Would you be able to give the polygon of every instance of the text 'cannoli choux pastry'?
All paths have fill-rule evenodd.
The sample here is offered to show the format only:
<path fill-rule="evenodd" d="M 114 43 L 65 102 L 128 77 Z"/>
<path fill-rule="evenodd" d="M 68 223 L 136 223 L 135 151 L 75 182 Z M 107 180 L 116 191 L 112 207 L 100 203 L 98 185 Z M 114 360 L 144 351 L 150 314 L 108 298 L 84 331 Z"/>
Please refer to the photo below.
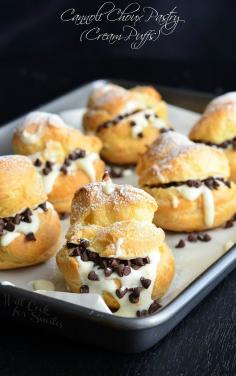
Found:
<path fill-rule="evenodd" d="M 33 112 L 26 117 L 22 126 L 15 131 L 13 138 L 13 148 L 18 153 L 28 155 L 43 178 L 45 189 L 49 200 L 54 206 L 58 212 L 70 212 L 71 202 L 75 191 L 80 187 L 92 181 L 101 180 L 104 172 L 104 163 L 100 158 L 98 154 L 101 148 L 101 142 L 96 136 L 85 136 L 77 129 L 67 126 L 58 115 L 41 112 Z"/>
<path fill-rule="evenodd" d="M 162 100 L 160 95 L 153 87 L 139 86 L 129 90 L 116 85 L 108 84 L 95 90 L 90 97 L 88 103 L 88 109 L 84 116 L 83 121 L 84 128 L 87 132 L 96 134 L 103 141 L 103 146 L 101 154 L 104 159 L 109 162 L 120 165 L 125 164 L 135 164 L 139 154 L 144 153 L 147 145 L 149 145 L 159 136 L 160 132 L 168 130 L 170 126 L 167 120 L 167 108 L 166 103 Z"/>
<path fill-rule="evenodd" d="M 27 157 L 16 155 L 0 157 L 0 269 L 9 269 L 22 267 L 37 264 L 47 260 L 54 255 L 58 247 L 58 243 L 60 238 L 61 227 L 58 215 L 50 203 L 48 203 L 42 180 L 32 163 Z"/>
<path fill-rule="evenodd" d="M 139 181 L 140 186 L 155 198 L 158 204 L 158 210 L 154 218 L 154 223 L 162 228 L 174 231 L 197 231 L 214 228 L 223 224 L 233 216 L 236 211 L 236 185 L 229 180 L 229 167 L 227 159 L 222 151 L 202 144 L 196 144 L 186 138 L 186 137 L 175 132 L 170 132 L 164 134 L 156 141 L 151 145 L 149 150 L 141 157 L 137 166 L 137 172 L 140 176 Z"/>
<path fill-rule="evenodd" d="M 72 204 L 71 226 L 66 236 L 67 242 L 57 256 L 57 263 L 71 291 L 79 293 L 96 293 L 102 296 L 109 308 L 118 315 L 127 317 L 142 316 L 155 312 L 159 307 L 157 300 L 166 292 L 173 278 L 175 266 L 172 252 L 164 242 L 165 235 L 162 229 L 156 227 L 151 222 L 157 206 L 154 199 L 143 191 L 128 185 L 117 185 L 112 183 L 110 178 L 106 176 L 104 182 L 89 184 L 77 191 Z"/>
<path fill-rule="evenodd" d="M 227 157 L 229 162 L 231 171 L 230 176 L 232 180 L 236 181 L 236 92 L 231 92 L 216 98 L 209 103 L 199 121 L 195 125 L 191 131 L 189 136 L 191 140 L 213 146 L 223 150 Z"/>

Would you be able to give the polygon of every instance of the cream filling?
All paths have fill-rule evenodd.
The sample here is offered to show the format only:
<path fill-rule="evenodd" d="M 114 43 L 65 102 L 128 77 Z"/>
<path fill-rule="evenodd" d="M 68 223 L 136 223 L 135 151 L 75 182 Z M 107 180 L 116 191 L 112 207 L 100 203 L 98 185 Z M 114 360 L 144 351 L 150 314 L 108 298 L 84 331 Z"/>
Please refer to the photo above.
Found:
<path fill-rule="evenodd" d="M 33 214 L 32 214 L 31 218 L 32 222 L 28 223 L 21 221 L 20 224 L 16 225 L 14 231 L 10 232 L 6 232 L 5 234 L 0 237 L 0 245 L 4 247 L 7 246 L 18 237 L 22 234 L 26 235 L 31 232 L 35 234 L 38 230 L 39 228 L 40 222 L 38 214 L 43 212 L 44 211 L 40 208 L 36 208 L 38 209 L 32 211 Z M 46 205 L 47 209 L 52 208 L 52 205 L 47 202 Z"/>
<path fill-rule="evenodd" d="M 194 187 L 189 187 L 185 184 L 176 188 L 183 198 L 190 201 L 194 201 L 198 199 L 201 194 L 203 198 L 204 222 L 205 221 L 205 226 L 212 226 L 214 223 L 215 212 L 215 208 L 213 192 L 209 188 L 204 185 L 202 185 L 198 188 Z"/>
<path fill-rule="evenodd" d="M 136 125 L 132 127 L 131 131 L 132 133 L 132 137 L 137 138 L 139 133 L 142 133 L 144 129 L 150 126 L 159 129 L 168 127 L 167 126 L 163 119 L 157 118 L 155 116 L 155 112 L 151 110 L 145 110 L 140 112 L 139 112 L 129 117 L 129 120 L 134 121 L 135 121 Z M 149 115 L 149 119 L 146 119 L 145 115 Z"/>
<path fill-rule="evenodd" d="M 120 277 L 115 273 L 112 273 L 109 277 L 105 277 L 103 269 L 99 269 L 99 266 L 95 266 L 92 261 L 83 262 L 80 256 L 76 257 L 80 268 L 80 279 L 83 285 L 89 286 L 89 292 L 101 295 L 105 291 L 109 293 L 119 302 L 120 306 L 119 310 L 115 314 L 119 316 L 130 317 L 135 317 L 137 310 L 148 310 L 152 302 L 152 293 L 157 273 L 157 266 L 160 259 L 160 253 L 155 251 L 149 254 L 150 263 L 143 266 L 137 270 L 131 268 L 131 272 L 128 276 Z M 140 278 L 142 277 L 151 279 L 151 283 L 148 289 L 142 288 L 140 295 L 139 302 L 134 304 L 129 301 L 129 296 L 132 292 L 127 292 L 120 300 L 116 294 L 117 287 L 114 279 L 120 279 L 122 289 L 129 288 L 141 287 Z M 99 279 L 98 281 L 89 281 L 88 276 L 89 272 L 93 270 L 96 273 Z"/>
<path fill-rule="evenodd" d="M 115 183 L 114 185 L 112 181 L 110 178 L 106 180 L 101 183 L 103 192 L 108 195 L 112 194 L 114 192 L 116 185 L 115 187 Z"/>
<path fill-rule="evenodd" d="M 97 153 L 90 153 L 85 156 L 85 158 L 81 158 L 77 160 L 73 161 L 71 161 L 71 165 L 67 167 L 67 173 L 72 175 L 73 174 L 79 169 L 83 170 L 88 176 L 91 182 L 95 182 L 96 180 L 96 170 L 94 166 L 94 162 L 99 158 Z M 58 176 L 62 173 L 60 170 L 62 164 L 60 164 L 54 163 L 51 171 L 48 175 L 44 175 L 42 172 L 42 168 L 38 169 L 38 171 L 42 177 L 46 193 L 49 194 L 52 190 L 56 180 L 57 180 Z M 31 156 L 31 159 L 35 161 L 36 157 L 40 158 L 40 156 L 37 152 L 37 155 Z M 49 158 L 50 161 L 53 161 L 54 159 Z"/>

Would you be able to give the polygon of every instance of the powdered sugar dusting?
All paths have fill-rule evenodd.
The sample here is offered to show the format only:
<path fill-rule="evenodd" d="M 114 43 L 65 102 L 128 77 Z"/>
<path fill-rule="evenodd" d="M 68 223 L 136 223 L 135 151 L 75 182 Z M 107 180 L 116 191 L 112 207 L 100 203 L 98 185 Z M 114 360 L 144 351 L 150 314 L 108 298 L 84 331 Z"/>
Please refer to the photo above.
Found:
<path fill-rule="evenodd" d="M 229 92 L 214 99 L 209 103 L 204 112 L 204 115 L 209 114 L 209 113 L 217 110 L 223 107 L 227 107 L 228 110 L 236 111 L 236 92 Z"/>
<path fill-rule="evenodd" d="M 19 155 L 9 155 L 7 156 L 1 156 L 0 159 L 0 168 L 2 173 L 7 172 L 7 174 L 14 173 L 15 173 L 15 170 L 23 169 L 27 168 L 32 167 L 32 165 L 31 161 L 27 157 Z"/>
<path fill-rule="evenodd" d="M 50 113 L 38 111 L 34 111 L 34 112 L 29 113 L 26 117 L 23 123 L 23 127 L 27 127 L 32 124 L 36 124 L 41 125 L 41 124 L 46 125 L 44 124 L 49 124 L 56 127 L 65 127 L 66 125 L 60 116 Z"/>

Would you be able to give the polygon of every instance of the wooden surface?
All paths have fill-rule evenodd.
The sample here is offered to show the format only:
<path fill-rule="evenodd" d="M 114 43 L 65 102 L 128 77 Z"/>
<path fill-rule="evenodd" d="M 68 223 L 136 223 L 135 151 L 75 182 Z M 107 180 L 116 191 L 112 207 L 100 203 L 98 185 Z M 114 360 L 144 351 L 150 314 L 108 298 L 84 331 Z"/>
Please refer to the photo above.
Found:
<path fill-rule="evenodd" d="M 11 321 L 7 319 L 1 321 L 0 332 L 0 376 L 6 376 L 24 375 L 41 376 L 54 375 L 59 376 L 82 375 L 129 376 L 133 375 L 158 376 L 184 376 L 193 375 L 234 376 L 236 372 L 236 271 L 234 271 L 183 321 L 165 338 L 156 346 L 145 353 L 134 355 L 123 355 L 106 352 L 92 347 L 35 329 L 17 326 Z M 0 109 L 0 124 L 75 87 L 80 83 L 92 79 L 89 68 L 82 76 L 80 68 L 76 70 L 76 63 L 58 68 L 54 58 L 55 69 L 52 62 L 47 66 L 41 57 L 41 61 L 22 63 L 19 57 L 9 58 L 1 62 L 2 68 L 0 74 L 1 82 Z M 162 84 L 169 85 L 174 84 L 167 71 L 163 70 L 162 79 Z M 176 86 L 181 87 L 185 86 L 194 89 L 194 82 L 185 82 L 181 73 L 182 81 L 176 81 Z M 106 75 L 110 77 L 115 71 L 117 79 L 122 73 L 114 63 L 112 68 Z M 131 74 L 132 68 L 126 70 L 126 78 L 136 79 L 139 74 L 137 70 Z M 154 74 L 150 74 L 149 81 L 154 81 Z M 100 71 L 100 77 L 104 77 L 106 72 Z"/>

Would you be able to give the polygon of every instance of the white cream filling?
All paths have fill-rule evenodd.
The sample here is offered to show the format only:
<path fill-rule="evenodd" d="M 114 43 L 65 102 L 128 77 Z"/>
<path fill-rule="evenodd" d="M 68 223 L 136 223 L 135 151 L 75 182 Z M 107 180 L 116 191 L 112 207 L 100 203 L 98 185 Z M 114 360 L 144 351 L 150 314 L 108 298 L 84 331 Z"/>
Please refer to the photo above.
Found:
<path fill-rule="evenodd" d="M 145 110 L 137 113 L 129 117 L 129 120 L 133 121 L 137 124 L 136 125 L 132 127 L 131 131 L 134 138 L 138 137 L 139 134 L 143 132 L 144 129 L 150 126 L 158 129 L 162 128 L 166 128 L 167 126 L 164 120 L 155 117 L 155 112 L 151 110 Z M 149 115 L 149 119 L 146 119 L 145 115 Z"/>
<path fill-rule="evenodd" d="M 101 183 L 103 192 L 108 195 L 112 194 L 114 192 L 115 188 L 115 186 L 110 178 L 109 178 Z"/>
<path fill-rule="evenodd" d="M 74 161 L 71 161 L 71 165 L 67 167 L 67 173 L 72 175 L 73 174 L 79 169 L 83 170 L 88 176 L 91 182 L 95 182 L 96 180 L 96 170 L 94 166 L 94 162 L 99 158 L 97 153 L 90 153 L 85 156 L 85 158 L 81 158 Z M 41 174 L 43 181 L 46 193 L 49 194 L 52 190 L 56 180 L 61 173 L 60 169 L 63 165 L 61 164 L 54 163 L 52 166 L 52 170 L 51 171 L 48 175 L 44 175 L 42 171 L 42 167 L 39 168 L 38 171 Z M 40 158 L 40 154 L 37 153 L 37 155 L 31 156 L 32 161 L 37 159 L 35 158 Z M 50 162 L 51 161 L 55 160 L 53 158 L 49 158 Z"/>
<path fill-rule="evenodd" d="M 173 208 L 177 208 L 179 204 L 179 200 L 178 197 L 174 196 L 173 196 L 172 200 L 172 204 Z"/>
<path fill-rule="evenodd" d="M 26 235 L 31 232 L 35 234 L 38 230 L 39 229 L 40 221 L 38 215 L 38 214 L 43 212 L 44 211 L 40 208 L 35 209 L 37 210 L 32 210 L 32 214 L 31 218 L 32 222 L 31 223 L 27 223 L 23 221 L 20 222 L 20 224 L 16 225 L 14 231 L 10 232 L 6 232 L 5 234 L 0 237 L 0 245 L 4 247 L 9 245 L 15 239 L 22 234 Z M 52 205 L 47 202 L 46 207 L 47 209 L 52 208 Z"/>
<path fill-rule="evenodd" d="M 214 222 L 215 213 L 215 209 L 213 192 L 207 187 L 203 184 L 199 187 L 198 188 L 194 187 L 190 187 L 184 184 L 185 185 L 180 186 L 176 188 L 182 196 L 182 197 L 186 199 L 186 200 L 193 201 L 197 200 L 200 195 L 204 196 L 203 197 L 204 217 L 205 225 L 208 226 L 212 226 Z"/>
<path fill-rule="evenodd" d="M 105 291 L 111 294 L 119 302 L 120 306 L 119 310 L 115 314 L 119 316 L 130 317 L 135 317 L 137 310 L 148 310 L 152 302 L 152 296 L 153 286 L 155 282 L 157 273 L 157 265 L 160 259 L 160 253 L 155 251 L 149 254 L 150 263 L 143 266 L 137 270 L 131 268 L 131 272 L 128 276 L 120 277 L 116 273 L 112 273 L 109 277 L 105 277 L 103 269 L 99 269 L 99 267 L 94 265 L 93 261 L 88 261 L 86 262 L 82 261 L 80 256 L 76 257 L 80 267 L 80 279 L 83 285 L 89 286 L 89 292 L 101 295 Z M 142 288 L 140 295 L 139 302 L 134 304 L 129 301 L 129 296 L 132 292 L 127 292 L 120 300 L 116 294 L 117 287 L 114 279 L 119 279 L 121 282 L 121 289 L 130 288 L 141 287 L 140 277 L 151 279 L 151 283 L 148 289 Z M 88 273 L 93 270 L 96 273 L 99 279 L 98 281 L 92 281 L 88 279 Z"/>
<path fill-rule="evenodd" d="M 116 251 L 116 257 L 118 258 L 123 256 L 123 251 L 121 247 L 124 242 L 124 239 L 123 238 L 119 238 L 116 243 L 115 245 Z"/>

